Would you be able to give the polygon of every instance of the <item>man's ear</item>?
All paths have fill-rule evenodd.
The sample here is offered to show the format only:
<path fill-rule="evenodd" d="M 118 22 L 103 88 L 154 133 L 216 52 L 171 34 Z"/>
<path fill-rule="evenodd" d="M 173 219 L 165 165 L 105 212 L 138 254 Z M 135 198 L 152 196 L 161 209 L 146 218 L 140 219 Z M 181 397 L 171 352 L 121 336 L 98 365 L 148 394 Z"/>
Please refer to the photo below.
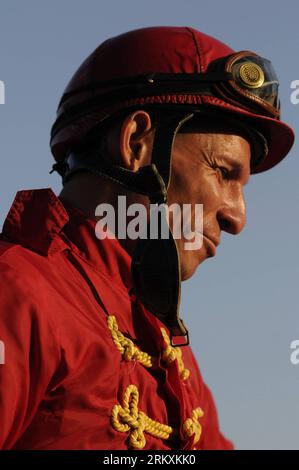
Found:
<path fill-rule="evenodd" d="M 150 165 L 151 159 L 152 149 L 154 134 L 150 115 L 145 111 L 139 110 L 132 113 L 124 119 L 123 123 L 122 123 L 119 135 L 119 149 L 121 164 L 125 168 L 133 171 L 137 171 L 142 166 Z"/>

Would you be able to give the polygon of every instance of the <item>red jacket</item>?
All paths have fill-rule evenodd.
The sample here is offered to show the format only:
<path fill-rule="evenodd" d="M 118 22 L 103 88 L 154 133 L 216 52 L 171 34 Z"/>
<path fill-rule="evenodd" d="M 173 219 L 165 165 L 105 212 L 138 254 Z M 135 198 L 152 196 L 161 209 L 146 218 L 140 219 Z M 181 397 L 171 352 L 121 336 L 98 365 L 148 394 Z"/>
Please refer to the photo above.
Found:
<path fill-rule="evenodd" d="M 220 434 L 214 401 L 200 374 L 195 358 L 189 346 L 174 348 L 170 346 L 167 328 L 143 307 L 131 291 L 130 257 L 116 239 L 99 240 L 95 236 L 95 223 L 76 208 L 67 206 L 49 189 L 19 191 L 4 223 L 0 241 L 0 339 L 5 345 L 5 364 L 0 365 L 0 449 L 229 449 L 233 445 Z"/>

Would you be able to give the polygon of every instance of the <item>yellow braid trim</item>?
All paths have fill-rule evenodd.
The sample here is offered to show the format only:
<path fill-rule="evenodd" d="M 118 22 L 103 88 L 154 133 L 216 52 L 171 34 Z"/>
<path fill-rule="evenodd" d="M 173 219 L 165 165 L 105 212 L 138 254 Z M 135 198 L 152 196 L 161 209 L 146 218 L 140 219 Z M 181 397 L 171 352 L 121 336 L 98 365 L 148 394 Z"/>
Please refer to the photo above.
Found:
<path fill-rule="evenodd" d="M 168 364 L 176 360 L 177 360 L 178 368 L 180 375 L 180 376 L 183 381 L 187 380 L 190 374 L 190 371 L 184 367 L 181 348 L 179 347 L 172 347 L 170 339 L 165 329 L 161 327 L 161 332 L 164 340 L 166 344 L 166 348 L 163 352 L 163 360 Z"/>
<path fill-rule="evenodd" d="M 204 416 L 204 414 L 203 410 L 199 407 L 192 411 L 192 418 L 190 418 L 186 419 L 183 425 L 183 429 L 184 433 L 187 437 L 192 437 L 190 436 L 194 435 L 194 444 L 198 442 L 200 439 L 202 431 L 202 427 L 198 420 L 200 418 Z"/>
<path fill-rule="evenodd" d="M 131 339 L 127 338 L 119 331 L 117 321 L 115 316 L 109 315 L 107 320 L 109 329 L 111 333 L 114 342 L 117 348 L 125 359 L 127 361 L 135 360 L 139 362 L 146 367 L 152 367 L 153 363 L 153 358 L 147 353 L 142 351 L 135 345 Z"/>
<path fill-rule="evenodd" d="M 119 330 L 116 318 L 114 315 L 109 315 L 107 319 L 108 327 L 111 333 L 114 342 L 117 348 L 125 359 L 127 361 L 135 360 L 148 368 L 152 367 L 155 360 L 156 359 L 147 353 L 142 351 L 134 344 L 132 340 L 126 337 Z M 163 360 L 168 364 L 176 360 L 178 365 L 180 376 L 183 381 L 187 380 L 190 375 L 190 371 L 184 367 L 181 348 L 172 346 L 170 339 L 165 329 L 161 328 L 161 332 L 166 345 L 166 347 L 162 354 Z"/>
<path fill-rule="evenodd" d="M 139 394 L 137 387 L 132 384 L 126 388 L 123 399 L 123 405 L 118 404 L 113 406 L 111 414 L 111 422 L 112 426 L 115 430 L 123 433 L 128 432 L 129 434 L 129 446 L 135 449 L 143 449 L 146 444 L 145 432 L 155 437 L 158 437 L 166 440 L 174 435 L 174 430 L 170 426 L 163 424 L 151 419 L 143 412 L 138 410 Z"/>

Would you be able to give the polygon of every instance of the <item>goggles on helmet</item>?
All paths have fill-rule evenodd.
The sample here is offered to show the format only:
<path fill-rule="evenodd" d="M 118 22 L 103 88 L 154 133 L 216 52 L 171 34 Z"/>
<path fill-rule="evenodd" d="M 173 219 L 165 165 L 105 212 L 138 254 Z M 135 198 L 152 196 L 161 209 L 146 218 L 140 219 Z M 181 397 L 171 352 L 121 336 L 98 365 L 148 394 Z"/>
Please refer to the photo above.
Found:
<path fill-rule="evenodd" d="M 220 59 L 209 67 L 210 70 L 222 68 L 226 72 L 230 74 L 229 79 L 215 84 L 215 92 L 226 101 L 240 107 L 243 107 L 248 110 L 274 118 L 279 119 L 280 115 L 280 103 L 278 95 L 279 82 L 274 69 L 270 61 L 255 54 L 249 51 L 243 51 L 230 56 L 224 60 Z"/>

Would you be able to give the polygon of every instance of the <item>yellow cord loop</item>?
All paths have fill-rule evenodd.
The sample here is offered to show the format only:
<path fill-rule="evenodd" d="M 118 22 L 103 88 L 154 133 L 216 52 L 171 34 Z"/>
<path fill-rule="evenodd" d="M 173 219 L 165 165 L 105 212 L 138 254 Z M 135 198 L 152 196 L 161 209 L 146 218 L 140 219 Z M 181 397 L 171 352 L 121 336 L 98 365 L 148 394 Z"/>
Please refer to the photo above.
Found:
<path fill-rule="evenodd" d="M 114 342 L 117 348 L 125 359 L 127 361 L 135 360 L 148 368 L 152 367 L 155 360 L 156 359 L 147 353 L 142 351 L 134 344 L 132 340 L 126 337 L 119 330 L 116 318 L 114 315 L 109 315 L 107 319 L 109 329 L 111 333 Z M 180 376 L 183 381 L 187 380 L 190 375 L 190 371 L 184 367 L 181 348 L 172 346 L 170 339 L 165 329 L 161 327 L 161 332 L 166 345 L 166 347 L 161 355 L 167 365 L 176 360 L 178 365 Z"/>
<path fill-rule="evenodd" d="M 204 413 L 202 409 L 199 407 L 192 411 L 192 418 L 190 418 L 186 419 L 183 425 L 183 430 L 185 434 L 188 437 L 192 437 L 194 434 L 194 444 L 198 442 L 200 439 L 202 431 L 202 427 L 198 420 L 199 420 L 199 418 L 203 417 Z"/>
<path fill-rule="evenodd" d="M 176 360 L 177 360 L 178 367 L 181 379 L 184 381 L 188 379 L 190 372 L 189 370 L 185 368 L 183 361 L 181 348 L 172 346 L 171 343 L 170 339 L 165 329 L 161 327 L 161 332 L 164 340 L 166 344 L 166 347 L 163 352 L 163 360 L 168 364 Z"/>
<path fill-rule="evenodd" d="M 131 339 L 127 338 L 119 331 L 117 321 L 115 316 L 109 315 L 107 320 L 109 329 L 111 333 L 114 342 L 117 348 L 124 357 L 126 361 L 136 360 L 146 367 L 152 367 L 153 363 L 153 358 L 147 353 L 142 351 L 135 345 Z"/>
<path fill-rule="evenodd" d="M 131 383 L 126 389 L 123 399 L 123 404 L 122 406 L 118 404 L 113 406 L 111 414 L 111 424 L 115 430 L 124 433 L 129 431 L 129 446 L 135 449 L 143 449 L 147 443 L 143 432 L 145 432 L 155 437 L 158 437 L 166 440 L 175 433 L 170 426 L 162 424 L 149 418 L 144 412 L 138 410 L 139 394 L 137 387 Z"/>

